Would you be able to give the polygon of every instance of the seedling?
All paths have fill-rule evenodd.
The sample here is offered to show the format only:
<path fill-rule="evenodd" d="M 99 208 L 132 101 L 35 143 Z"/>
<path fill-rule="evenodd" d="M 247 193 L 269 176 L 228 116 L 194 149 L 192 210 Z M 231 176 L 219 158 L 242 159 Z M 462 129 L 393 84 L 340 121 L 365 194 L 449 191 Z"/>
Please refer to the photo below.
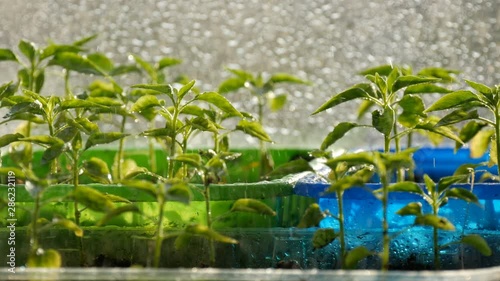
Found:
<path fill-rule="evenodd" d="M 283 83 L 296 84 L 310 84 L 310 83 L 288 73 L 275 73 L 265 80 L 262 73 L 254 75 L 246 71 L 238 69 L 227 69 L 234 75 L 223 82 L 219 85 L 219 93 L 224 94 L 236 91 L 242 88 L 247 89 L 251 95 L 257 99 L 257 121 L 261 127 L 265 127 L 265 107 L 268 106 L 271 111 L 277 111 L 281 110 L 286 102 L 287 96 L 286 94 L 279 94 L 275 93 L 277 84 Z M 261 157 L 260 162 L 260 175 L 263 177 L 273 170 L 274 164 L 272 157 L 268 151 L 265 143 L 271 140 L 262 139 L 259 141 L 260 145 L 260 153 Z"/>
<path fill-rule="evenodd" d="M 440 250 L 451 245 L 459 243 L 467 244 L 477 249 L 481 254 L 489 256 L 492 252 L 485 240 L 478 235 L 464 235 L 463 232 L 460 240 L 448 243 L 444 245 L 439 246 L 438 234 L 439 230 L 454 231 L 455 227 L 450 221 L 445 218 L 438 215 L 440 208 L 446 204 L 450 198 L 457 199 L 472 203 L 479 204 L 477 197 L 470 191 L 464 188 L 456 187 L 452 187 L 452 184 L 466 180 L 469 176 L 469 174 L 444 177 L 436 184 L 429 176 L 424 175 L 425 189 L 414 183 L 408 182 L 392 185 L 388 191 L 394 192 L 398 191 L 415 193 L 419 195 L 432 207 L 432 214 L 424 214 L 422 211 L 422 204 L 419 202 L 413 202 L 408 204 L 396 213 L 403 216 L 411 215 L 416 216 L 414 225 L 418 225 L 429 226 L 433 228 L 433 242 L 434 264 L 435 270 L 440 269 L 440 259 L 439 254 Z"/>
<path fill-rule="evenodd" d="M 498 159 L 500 159 L 500 123 L 500 85 L 489 87 L 480 83 L 466 80 L 466 83 L 475 91 L 461 90 L 450 93 L 442 97 L 429 107 L 425 112 L 429 112 L 452 109 L 453 111 L 442 118 L 436 125 L 436 127 L 444 126 L 457 123 L 464 121 L 469 121 L 460 131 L 460 143 L 457 140 L 456 149 L 460 148 L 464 143 L 471 141 L 470 149 L 473 157 L 482 157 L 490 145 L 490 165 L 498 164 Z M 478 109 L 486 108 L 491 114 L 491 116 L 483 116 Z M 498 175 L 500 175 L 500 165 L 498 165 Z"/>
<path fill-rule="evenodd" d="M 402 149 L 400 142 L 401 137 L 417 130 L 421 130 L 441 135 L 461 143 L 460 138 L 454 134 L 450 128 L 434 126 L 436 122 L 424 113 L 425 107 L 422 99 L 419 95 L 425 93 L 446 93 L 450 91 L 435 84 L 443 79 L 449 79 L 451 71 L 443 69 L 430 68 L 422 70 L 417 76 L 411 75 L 411 70 L 399 67 L 393 67 L 388 65 L 369 69 L 362 72 L 369 82 L 358 84 L 334 96 L 313 112 L 314 115 L 349 101 L 359 99 L 364 101 L 358 110 L 359 116 L 363 115 L 374 106 L 379 107 L 371 113 L 371 125 L 366 125 L 353 122 L 342 122 L 336 125 L 323 141 L 321 145 L 321 150 L 325 150 L 336 142 L 352 129 L 360 127 L 370 127 L 375 129 L 384 136 L 384 152 L 389 152 L 392 144 L 397 153 Z M 398 171 L 399 180 L 403 180 L 404 175 L 403 171 Z M 403 126 L 404 131 L 400 132 L 399 125 Z"/>
<path fill-rule="evenodd" d="M 203 189 L 201 190 L 205 200 L 206 212 L 206 226 L 200 225 L 189 225 L 184 231 L 176 240 L 176 247 L 182 247 L 188 243 L 190 236 L 195 235 L 202 236 L 209 240 L 209 260 L 210 266 L 214 266 L 216 258 L 214 241 L 226 243 L 236 244 L 237 241 L 229 237 L 224 236 L 212 229 L 212 223 L 213 221 L 210 200 L 210 187 L 212 183 L 218 183 L 223 176 L 227 171 L 226 162 L 237 158 L 240 154 L 224 153 L 217 154 L 213 149 L 199 154 L 180 154 L 174 160 L 180 162 L 187 164 L 195 169 L 202 179 Z M 266 205 L 258 200 L 245 198 L 236 200 L 229 212 L 246 212 L 273 216 L 277 214 Z"/>
<path fill-rule="evenodd" d="M 36 176 L 31 170 L 14 168 L 0 168 L 0 174 L 9 176 L 12 173 L 16 175 L 16 179 L 25 181 L 26 189 L 34 200 L 34 206 L 31 212 L 31 220 L 29 232 L 29 237 L 30 249 L 28 259 L 26 265 L 29 267 L 42 267 L 57 268 L 61 266 L 61 257 L 58 251 L 54 249 L 44 249 L 40 242 L 40 235 L 44 230 L 51 229 L 55 227 L 63 227 L 73 232 L 78 237 L 83 237 L 83 230 L 71 220 L 56 217 L 49 221 L 45 218 L 40 218 L 40 210 L 43 206 L 51 203 L 51 200 L 47 200 L 43 198 L 43 194 L 47 187 L 53 183 L 51 180 L 41 179 Z M 11 211 L 15 214 L 15 208 Z"/>

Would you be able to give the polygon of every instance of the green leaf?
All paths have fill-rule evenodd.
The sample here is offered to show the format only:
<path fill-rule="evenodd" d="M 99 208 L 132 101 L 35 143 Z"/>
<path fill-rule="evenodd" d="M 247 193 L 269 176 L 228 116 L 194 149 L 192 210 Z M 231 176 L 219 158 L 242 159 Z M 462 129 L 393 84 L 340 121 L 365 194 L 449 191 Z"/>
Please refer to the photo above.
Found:
<path fill-rule="evenodd" d="M 345 258 L 345 262 L 344 267 L 347 269 L 355 269 L 360 261 L 374 254 L 365 247 L 364 246 L 360 246 L 353 249 L 348 252 Z"/>
<path fill-rule="evenodd" d="M 348 175 L 334 181 L 326 191 L 327 192 L 342 192 L 348 189 L 362 186 L 369 181 L 373 177 L 374 173 L 373 169 L 369 167 L 364 167 L 364 168 L 357 170 L 354 174 Z"/>
<path fill-rule="evenodd" d="M 75 127 L 80 131 L 84 132 L 85 134 L 89 135 L 95 132 L 99 132 L 99 128 L 98 125 L 92 122 L 87 118 L 77 118 L 75 119 L 68 119 L 67 121 L 71 126 Z"/>
<path fill-rule="evenodd" d="M 117 195 L 106 193 L 105 192 L 105 196 L 113 202 L 124 203 L 132 204 L 130 203 L 133 203 L 129 200 L 123 197 Z"/>
<path fill-rule="evenodd" d="M 48 164 L 58 157 L 65 151 L 65 147 L 63 143 L 57 143 L 52 145 L 43 152 L 41 160 L 41 164 L 44 165 Z"/>
<path fill-rule="evenodd" d="M 45 135 L 40 135 L 36 136 L 32 136 L 18 139 L 21 141 L 25 141 L 34 143 L 42 145 L 48 145 L 50 146 L 58 144 L 64 145 L 64 141 L 56 137 L 49 136 Z"/>
<path fill-rule="evenodd" d="M 131 86 L 134 89 L 143 89 L 156 92 L 156 93 L 160 94 L 164 94 L 168 95 L 171 100 L 174 101 L 174 99 L 173 94 L 174 90 L 172 86 L 168 84 L 150 84 L 152 85 L 146 84 L 139 84 Z"/>
<path fill-rule="evenodd" d="M 219 85 L 218 92 L 221 94 L 223 94 L 236 91 L 241 88 L 245 87 L 246 80 L 242 79 L 238 77 L 231 77 L 224 81 Z"/>
<path fill-rule="evenodd" d="M 125 180 L 127 181 L 122 181 L 122 185 L 139 190 L 143 191 L 149 194 L 155 198 L 157 197 L 157 190 L 155 184 L 145 180 Z"/>
<path fill-rule="evenodd" d="M 41 90 L 44 84 L 45 80 L 45 73 L 43 70 L 35 73 L 34 89 L 38 94 Z"/>
<path fill-rule="evenodd" d="M 230 212 L 241 212 L 254 213 L 262 215 L 275 216 L 276 212 L 264 203 L 258 200 L 254 199 L 247 198 L 243 198 L 235 201 L 233 205 L 230 210 Z"/>
<path fill-rule="evenodd" d="M 83 163 L 83 168 L 86 174 L 90 176 L 93 180 L 95 180 L 99 182 L 108 184 L 112 182 L 111 176 L 107 163 L 101 159 L 96 157 L 91 157 L 91 158 Z"/>
<path fill-rule="evenodd" d="M 479 202 L 477 197 L 470 191 L 464 188 L 450 188 L 452 189 L 447 190 L 445 194 L 446 197 L 455 198 L 463 200 L 467 202 L 470 202 L 478 204 Z"/>
<path fill-rule="evenodd" d="M 183 203 L 187 205 L 189 204 L 192 199 L 192 193 L 190 189 L 188 184 L 185 182 L 180 181 L 180 182 L 169 183 L 165 184 L 165 191 L 166 199 L 170 201 L 175 201 Z"/>
<path fill-rule="evenodd" d="M 403 111 L 398 117 L 398 122 L 404 126 L 408 128 L 412 128 L 418 124 L 422 122 L 422 120 L 427 116 L 424 112 L 425 108 L 424 104 L 421 98 L 417 96 L 413 95 L 405 95 L 398 103 L 403 110 Z"/>
<path fill-rule="evenodd" d="M 492 139 L 494 135 L 494 131 L 492 130 L 482 130 L 478 132 L 477 132 L 475 136 L 472 139 L 469 144 L 470 152 L 470 156 L 473 158 L 479 158 L 481 157 L 487 152 L 489 144 L 492 143 Z"/>
<path fill-rule="evenodd" d="M 192 89 L 195 83 L 195 80 L 193 80 L 189 82 L 181 87 L 177 92 L 178 100 L 182 100 L 187 93 Z"/>
<path fill-rule="evenodd" d="M 41 49 L 39 61 L 40 59 L 40 61 L 52 56 L 57 53 L 68 52 L 77 53 L 83 51 L 83 49 L 77 46 L 71 45 L 62 45 L 50 44 L 42 50 Z"/>
<path fill-rule="evenodd" d="M 40 248 L 30 254 L 26 263 L 26 267 L 38 268 L 36 267 L 43 268 L 60 268 L 62 264 L 62 260 L 60 255 L 55 249 L 50 249 L 44 250 Z"/>
<path fill-rule="evenodd" d="M 102 193 L 90 187 L 81 185 L 74 189 L 74 190 L 70 195 L 75 201 L 82 204 L 88 208 L 95 211 L 102 212 L 109 212 L 115 208 L 113 202 Z"/>
<path fill-rule="evenodd" d="M 134 59 L 140 67 L 142 67 L 150 77 L 152 81 L 156 83 L 157 77 L 157 73 L 153 66 L 138 56 L 134 55 L 132 55 Z"/>
<path fill-rule="evenodd" d="M 295 76 L 287 73 L 278 73 L 274 74 L 270 77 L 269 82 L 273 84 L 280 83 L 285 83 L 304 84 L 310 84 L 310 83 Z"/>
<path fill-rule="evenodd" d="M 343 123 L 340 123 L 336 126 L 334 128 L 327 136 L 323 141 L 320 148 L 321 150 L 325 150 L 340 139 L 349 131 L 354 128 L 358 127 L 359 125 L 355 123 L 345 122 L 341 122 Z"/>
<path fill-rule="evenodd" d="M 235 129 L 243 132 L 260 140 L 268 142 L 272 142 L 271 138 L 269 136 L 264 130 L 261 124 L 255 121 L 250 121 L 243 119 L 244 120 L 240 120 Z"/>
<path fill-rule="evenodd" d="M 271 173 L 267 175 L 270 179 L 278 179 L 288 175 L 295 174 L 307 171 L 314 172 L 314 171 L 310 166 L 308 161 L 301 158 L 295 160 L 293 160 L 286 163 L 274 169 Z"/>
<path fill-rule="evenodd" d="M 158 106 L 161 106 L 161 104 L 157 97 L 152 95 L 145 95 L 143 96 L 142 96 L 132 105 L 131 110 L 132 112 L 136 112 L 140 113 L 145 110 Z"/>
<path fill-rule="evenodd" d="M 455 78 L 449 74 L 456 74 L 460 73 L 459 71 L 441 68 L 435 67 L 427 67 L 429 68 L 425 68 L 420 71 L 419 71 L 418 75 L 423 76 L 428 76 L 437 78 L 441 79 L 442 82 L 450 83 L 455 81 Z"/>
<path fill-rule="evenodd" d="M 24 138 L 24 136 L 23 135 L 19 133 L 14 133 L 16 134 L 6 134 L 0 137 L 0 147 L 3 147 L 8 145 L 13 142 L 20 141 L 18 140 Z"/>
<path fill-rule="evenodd" d="M 383 65 L 379 66 L 371 68 L 364 70 L 359 73 L 361 75 L 374 75 L 377 73 L 382 76 L 387 76 L 392 72 L 393 68 L 393 66 L 391 65 Z"/>
<path fill-rule="evenodd" d="M 333 169 L 337 164 L 341 162 L 346 162 L 350 164 L 348 165 L 361 165 L 365 164 L 372 165 L 376 165 L 376 154 L 372 152 L 369 152 L 363 151 L 361 152 L 344 154 L 328 160 L 325 164 Z"/>
<path fill-rule="evenodd" d="M 87 74 L 102 75 L 106 74 L 97 66 L 93 62 L 86 58 L 78 54 L 69 52 L 65 52 L 63 53 L 56 53 L 49 63 L 49 65 L 57 65 L 62 67 L 68 70 L 75 71 L 81 73 Z"/>
<path fill-rule="evenodd" d="M 195 99 L 205 101 L 212 104 L 222 110 L 222 111 L 230 116 L 234 116 L 243 117 L 243 115 L 237 110 L 234 107 L 226 98 L 218 93 L 214 92 L 204 92 L 204 93 L 197 95 Z"/>
<path fill-rule="evenodd" d="M 320 228 L 315 231 L 313 236 L 312 239 L 312 244 L 314 249 L 320 249 L 328 245 L 338 237 L 338 234 L 335 233 L 334 229 L 330 228 Z"/>
<path fill-rule="evenodd" d="M 89 42 L 90 42 L 97 38 L 98 36 L 98 34 L 94 34 L 86 37 L 84 37 L 72 43 L 72 45 L 77 46 L 83 46 Z"/>
<path fill-rule="evenodd" d="M 109 73 L 110 76 L 117 76 L 134 72 L 140 72 L 140 69 L 135 65 L 119 65 L 110 70 Z"/>
<path fill-rule="evenodd" d="M 413 202 L 409 203 L 404 207 L 397 211 L 396 214 L 403 216 L 410 216 L 408 215 L 418 216 L 422 215 L 422 204 L 419 202 Z"/>
<path fill-rule="evenodd" d="M 441 193 L 453 184 L 466 181 L 468 177 L 468 175 L 455 175 L 451 176 L 441 177 L 437 184 L 437 192 L 440 193 Z"/>
<path fill-rule="evenodd" d="M 18 61 L 18 60 L 15 54 L 9 49 L 0 49 L 0 61 Z"/>
<path fill-rule="evenodd" d="M 187 153 L 185 154 L 181 154 L 174 157 L 173 160 L 179 162 L 189 165 L 193 167 L 198 168 L 201 166 L 202 160 L 201 155 L 196 153 Z"/>
<path fill-rule="evenodd" d="M 402 181 L 404 182 L 399 182 L 392 184 L 388 187 L 389 192 L 406 192 L 413 193 L 421 195 L 425 194 L 424 193 L 418 184 L 414 182 L 408 181 Z"/>
<path fill-rule="evenodd" d="M 492 251 L 487 242 L 480 236 L 475 234 L 471 234 L 469 235 L 463 236 L 460 242 L 467 245 L 471 246 L 477 250 L 483 255 L 486 256 L 490 256 L 492 255 Z"/>
<path fill-rule="evenodd" d="M 52 221 L 52 225 L 57 226 L 59 226 L 74 232 L 75 236 L 79 237 L 83 237 L 83 229 L 82 229 L 74 222 L 70 220 L 66 219 L 54 218 Z"/>
<path fill-rule="evenodd" d="M 140 135 L 150 137 L 170 137 L 172 134 L 173 130 L 170 128 L 157 128 L 159 129 L 154 129 L 145 131 L 140 134 Z"/>
<path fill-rule="evenodd" d="M 73 151 L 77 151 L 81 150 L 82 146 L 82 139 L 81 134 L 82 133 L 78 132 L 73 139 L 71 143 L 71 144 Z"/>
<path fill-rule="evenodd" d="M 487 126 L 487 123 L 483 122 L 471 121 L 466 124 L 466 125 L 462 127 L 459 133 L 459 137 L 462 141 L 463 143 L 467 143 L 480 131 L 485 127 Z M 459 149 L 464 144 L 457 142 L 455 148 L 455 149 Z"/>
<path fill-rule="evenodd" d="M 20 86 L 23 88 L 28 88 L 30 83 L 31 78 L 30 77 L 29 70 L 26 68 L 22 68 L 22 69 L 18 71 L 17 75 L 19 82 Z"/>
<path fill-rule="evenodd" d="M 34 63 L 35 59 L 36 51 L 35 45 L 31 42 L 25 41 L 26 40 L 21 40 L 18 45 L 18 47 L 22 54 L 32 63 Z"/>
<path fill-rule="evenodd" d="M 462 144 L 462 140 L 455 134 L 451 128 L 444 126 L 437 127 L 433 122 L 426 122 L 428 123 L 420 124 L 416 125 L 415 128 L 440 135 L 441 135 L 447 138 L 455 141 Z"/>
<path fill-rule="evenodd" d="M 101 226 L 106 224 L 111 219 L 124 213 L 128 213 L 131 212 L 136 213 L 140 213 L 140 211 L 138 207 L 133 204 L 129 204 L 115 208 L 110 211 L 106 213 L 106 215 L 97 222 L 96 226 Z"/>
<path fill-rule="evenodd" d="M 241 79 L 245 80 L 246 81 L 251 81 L 255 80 L 250 72 L 241 69 L 237 69 L 227 68 L 225 69 L 227 70 L 233 74 Z"/>
<path fill-rule="evenodd" d="M 425 83 L 434 82 L 439 81 L 439 79 L 433 78 L 421 77 L 408 75 L 406 76 L 402 76 L 398 78 L 397 78 L 392 87 L 392 92 L 396 92 L 399 90 L 409 86 Z"/>
<path fill-rule="evenodd" d="M 297 228 L 304 228 L 317 227 L 321 221 L 325 216 L 325 214 L 321 211 L 320 207 L 317 203 L 313 203 L 307 208 L 298 225 L 297 224 Z"/>
<path fill-rule="evenodd" d="M 101 53 L 93 53 L 87 55 L 87 59 L 95 65 L 97 69 L 98 69 L 106 73 L 109 73 L 114 68 L 113 63 L 107 56 Z"/>
<path fill-rule="evenodd" d="M 186 234 L 195 235 L 201 236 L 206 238 L 207 239 L 213 240 L 219 242 L 232 244 L 236 244 L 239 242 L 238 241 L 232 238 L 222 235 L 215 231 L 204 225 L 195 224 L 191 224 L 187 226 L 185 230 L 184 230 Z"/>
<path fill-rule="evenodd" d="M 490 95 L 493 93 L 491 89 L 487 86 L 483 84 L 469 80 L 465 80 L 466 83 L 471 87 L 477 91 L 481 93 L 486 95 Z"/>
<path fill-rule="evenodd" d="M 357 115 L 357 119 L 361 119 L 375 104 L 373 101 L 367 100 L 363 100 L 358 108 Z"/>
<path fill-rule="evenodd" d="M 391 107 L 387 107 L 383 110 L 376 110 L 372 112 L 372 124 L 375 129 L 381 133 L 387 136 L 390 135 L 394 126 L 394 121 L 395 123 L 394 116 L 394 111 Z"/>
<path fill-rule="evenodd" d="M 70 100 L 63 100 L 59 106 L 57 107 L 57 111 L 61 111 L 69 109 L 78 108 L 83 108 L 87 109 L 92 108 L 106 108 L 105 106 L 86 100 L 76 99 L 72 99 Z"/>
<path fill-rule="evenodd" d="M 207 131 L 209 132 L 218 133 L 219 129 L 218 125 L 215 123 L 206 118 L 202 117 L 197 117 L 191 120 L 187 120 L 186 122 L 190 124 L 196 129 L 202 131 Z"/>
<path fill-rule="evenodd" d="M 409 86 L 405 89 L 404 93 L 405 95 L 410 94 L 417 94 L 436 93 L 445 94 L 453 92 L 453 91 L 443 87 L 434 84 L 426 83 L 421 83 L 423 84 L 418 84 Z"/>
<path fill-rule="evenodd" d="M 287 95 L 285 94 L 280 94 L 278 95 L 272 95 L 268 96 L 268 105 L 272 112 L 274 112 L 278 111 L 283 108 L 287 100 Z"/>
<path fill-rule="evenodd" d="M 20 169 L 15 167 L 0 167 L 0 175 L 7 176 L 13 176 L 13 174 L 16 178 L 17 179 L 25 179 L 26 177 L 25 173 Z"/>
<path fill-rule="evenodd" d="M 469 111 L 461 109 L 457 109 L 443 117 L 436 125 L 437 126 L 445 126 L 455 124 L 464 121 L 472 119 L 478 119 L 479 117 L 478 111 L 476 110 Z"/>
<path fill-rule="evenodd" d="M 183 63 L 182 62 L 182 60 L 176 58 L 170 57 L 163 57 L 158 63 L 157 69 L 160 70 L 165 69 L 163 68 L 169 67 Z"/>
<path fill-rule="evenodd" d="M 456 91 L 445 95 L 439 99 L 428 108 L 427 107 L 426 112 L 430 112 L 461 107 L 466 106 L 472 102 L 480 102 L 479 98 L 473 93 L 469 91 L 465 91 Z"/>
<path fill-rule="evenodd" d="M 450 231 L 454 231 L 455 229 L 454 225 L 445 218 L 430 214 L 424 214 L 426 215 L 417 216 L 415 220 L 415 225 L 419 225 L 430 226 L 440 229 Z"/>
<path fill-rule="evenodd" d="M 121 132 L 116 132 L 102 133 L 98 132 L 90 135 L 87 141 L 85 146 L 85 150 L 86 150 L 91 147 L 94 146 L 101 144 L 105 144 L 110 143 L 123 138 L 129 135 L 130 134 L 119 133 Z"/>
<path fill-rule="evenodd" d="M 314 115 L 321 112 L 338 105 L 345 102 L 356 99 L 361 98 L 365 98 L 369 97 L 369 95 L 364 88 L 366 88 L 368 84 L 359 84 L 342 92 L 334 96 L 329 100 L 322 105 L 311 114 Z"/>

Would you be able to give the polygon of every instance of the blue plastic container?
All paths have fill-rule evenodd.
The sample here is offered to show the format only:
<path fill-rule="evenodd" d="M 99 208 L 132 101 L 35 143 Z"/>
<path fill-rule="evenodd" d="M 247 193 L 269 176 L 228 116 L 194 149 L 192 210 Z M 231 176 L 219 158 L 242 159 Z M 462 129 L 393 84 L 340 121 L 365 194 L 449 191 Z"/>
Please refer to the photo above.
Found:
<path fill-rule="evenodd" d="M 470 248 L 465 251 L 456 244 L 441 251 L 442 269 L 451 269 L 489 267 L 500 265 L 500 184 L 488 183 L 476 183 L 473 187 L 474 194 L 478 197 L 480 205 L 467 203 L 461 200 L 450 199 L 447 205 L 441 207 L 439 215 L 445 217 L 455 225 L 455 231 L 439 231 L 439 245 L 460 240 L 461 235 L 474 234 L 479 234 L 485 239 L 493 251 L 493 256 L 485 257 Z M 389 193 L 388 214 L 388 219 L 390 234 L 393 238 L 391 242 L 391 261 L 392 265 L 407 264 L 409 259 L 419 264 L 420 269 L 432 269 L 433 258 L 432 253 L 433 244 L 432 227 L 414 226 L 415 216 L 400 216 L 395 213 L 411 202 L 421 202 L 425 213 L 432 213 L 430 206 L 419 195 L 399 192 Z M 363 245 L 374 251 L 380 251 L 382 246 L 382 206 L 381 201 L 374 197 L 370 191 L 381 188 L 381 184 L 368 184 L 363 187 L 355 187 L 345 191 L 343 200 L 346 237 L 348 249 Z M 323 183 L 299 182 L 295 186 L 295 193 L 302 196 L 317 198 L 322 211 L 328 210 L 334 217 L 338 214 L 337 201 L 335 193 L 324 193 L 330 185 Z M 321 220 L 320 227 L 327 228 L 339 229 L 339 221 L 331 216 Z M 454 186 L 470 189 L 472 185 L 466 184 L 460 184 Z M 366 265 L 366 268 L 375 268 L 374 265 Z"/>
<path fill-rule="evenodd" d="M 438 181 L 441 177 L 453 175 L 456 169 L 462 165 L 467 163 L 474 164 L 478 164 L 487 162 L 489 158 L 488 152 L 479 158 L 472 158 L 470 155 L 470 150 L 467 148 L 460 149 L 456 151 L 452 148 L 434 148 L 424 147 L 415 152 L 413 156 L 415 163 L 415 168 L 414 173 L 417 181 L 423 178 L 424 173 L 428 175 L 435 181 Z M 486 164 L 477 168 L 478 172 L 476 175 L 476 179 L 480 179 L 485 170 L 493 174 L 497 174 L 497 166 L 488 167 Z"/>

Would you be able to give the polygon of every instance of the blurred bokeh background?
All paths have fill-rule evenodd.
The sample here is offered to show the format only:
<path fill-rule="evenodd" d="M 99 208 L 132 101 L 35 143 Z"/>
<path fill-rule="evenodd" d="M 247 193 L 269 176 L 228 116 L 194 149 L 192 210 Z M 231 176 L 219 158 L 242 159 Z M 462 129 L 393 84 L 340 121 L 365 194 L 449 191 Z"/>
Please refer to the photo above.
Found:
<path fill-rule="evenodd" d="M 196 0 L 192 1 L 122 0 L 105 1 L 47 0 L 0 0 L 0 48 L 15 48 L 21 38 L 43 45 L 50 39 L 58 43 L 70 43 L 82 37 L 97 33 L 99 37 L 89 46 L 95 51 L 103 52 L 119 63 L 127 62 L 130 54 L 138 54 L 150 62 L 166 55 L 183 59 L 182 64 L 168 70 L 169 78 L 184 74 L 198 81 L 197 85 L 204 90 L 215 90 L 220 82 L 229 76 L 224 67 L 242 68 L 254 72 L 288 72 L 313 82 L 313 86 L 283 87 L 290 95 L 284 110 L 276 113 L 269 113 L 266 128 L 279 147 L 316 148 L 334 125 L 347 119 L 355 120 L 356 103 L 310 117 L 311 112 L 337 92 L 362 79 L 357 73 L 364 68 L 389 63 L 410 65 L 416 70 L 428 66 L 438 66 L 461 70 L 460 78 L 472 79 L 490 85 L 500 83 L 500 2 L 496 0 L 307 0 Z M 342 148 L 375 147 L 381 144 L 373 139 L 376 132 L 358 129 L 336 145 Z M 240 92 L 226 96 L 241 110 L 255 111 L 248 93 Z M 17 66 L 11 63 L 0 63 L 0 83 L 16 79 Z M 232 146 L 254 146 L 256 142 L 241 135 L 235 135 Z M 51 82 L 44 90 L 44 95 L 62 91 L 61 80 Z M 140 82 L 140 76 L 129 75 L 120 81 L 124 86 Z M 199 139 L 193 144 L 203 146 L 207 140 Z M 1 125 L 0 132 L 4 133 L 11 128 Z M 72 83 L 78 91 L 78 81 Z"/>

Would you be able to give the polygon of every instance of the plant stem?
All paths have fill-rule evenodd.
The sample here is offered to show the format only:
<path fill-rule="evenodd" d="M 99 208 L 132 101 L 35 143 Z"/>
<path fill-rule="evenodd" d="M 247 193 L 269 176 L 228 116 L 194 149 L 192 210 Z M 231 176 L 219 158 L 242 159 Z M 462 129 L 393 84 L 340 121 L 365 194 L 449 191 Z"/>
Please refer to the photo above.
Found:
<path fill-rule="evenodd" d="M 65 93 L 66 97 L 70 97 L 71 95 L 71 91 L 69 82 L 70 72 L 68 69 L 65 69 L 64 81 L 65 89 Z"/>
<path fill-rule="evenodd" d="M 157 171 L 157 166 L 156 155 L 155 151 L 154 142 L 153 138 L 148 138 L 149 154 L 149 158 L 151 170 L 151 172 L 156 173 Z M 149 128 L 152 129 L 154 129 L 154 120 L 151 120 L 149 124 Z"/>
<path fill-rule="evenodd" d="M 383 230 L 383 241 L 382 262 L 382 271 L 388 271 L 389 267 L 390 240 L 388 222 L 388 205 L 389 185 L 389 181 L 390 173 L 386 173 L 388 174 L 381 176 L 382 181 L 383 197 L 382 196 L 383 214 L 383 220 L 382 224 Z"/>
<path fill-rule="evenodd" d="M 122 179 L 122 170 L 122 166 L 124 159 L 124 144 L 125 138 L 121 138 L 119 142 L 118 156 L 117 163 L 117 175 L 118 179 L 116 180 L 121 181 Z M 123 116 L 122 119 L 121 127 L 120 128 L 120 132 L 123 133 L 125 132 L 126 118 L 126 116 Z"/>
<path fill-rule="evenodd" d="M 210 185 L 209 180 L 207 175 L 205 173 L 204 180 L 204 185 L 205 187 L 204 196 L 206 207 L 206 222 L 209 229 L 213 228 L 212 227 L 211 209 L 210 202 Z M 209 262 L 211 267 L 215 267 L 215 247 L 213 239 L 209 239 Z"/>
<path fill-rule="evenodd" d="M 266 176 L 272 170 L 273 166 L 271 157 L 268 152 L 267 149 L 266 144 L 263 140 L 259 140 L 260 154 L 260 177 L 262 178 Z M 263 96 L 258 96 L 258 121 L 261 126 L 263 126 L 264 118 L 263 114 L 264 115 L 263 111 L 264 107 L 264 101 L 262 97 Z"/>
<path fill-rule="evenodd" d="M 165 202 L 163 198 L 164 197 L 161 197 L 158 202 L 159 208 L 158 223 L 157 221 L 156 239 L 154 255 L 154 262 L 153 267 L 158 268 L 160 263 L 163 238 L 163 224 L 164 208 Z"/>
<path fill-rule="evenodd" d="M 390 151 L 390 135 L 388 134 L 386 135 L 384 135 L 384 151 L 385 153 L 389 153 Z"/>
<path fill-rule="evenodd" d="M 78 168 L 79 156 L 77 151 L 73 151 L 73 186 L 75 191 L 78 188 L 79 184 L 79 170 Z M 75 199 L 74 204 L 74 212 L 75 224 L 79 226 L 80 224 L 80 219 L 81 213 L 79 210 L 79 206 L 77 201 Z M 83 237 L 79 237 L 78 240 L 80 256 L 80 262 L 81 266 L 83 266 L 85 262 L 85 257 L 83 249 Z"/>
<path fill-rule="evenodd" d="M 500 160 L 500 111 L 500 106 L 496 106 L 495 109 L 495 140 L 496 148 L 497 168 L 497 174 L 500 178 L 500 164 L 498 163 Z"/>
<path fill-rule="evenodd" d="M 36 195 L 35 200 L 33 215 L 32 217 L 31 234 L 30 244 L 31 252 L 36 253 L 37 250 L 39 246 L 38 235 L 38 230 L 37 226 L 38 226 L 37 222 L 39 214 L 40 202 L 40 193 Z"/>
<path fill-rule="evenodd" d="M 395 148 L 395 152 L 398 153 L 401 151 L 400 142 L 400 138 L 398 135 L 397 122 L 394 122 L 393 128 L 394 138 Z M 404 181 L 405 177 L 405 169 L 403 168 L 398 168 L 397 171 L 397 179 L 396 177 L 397 182 L 401 182 Z"/>
<path fill-rule="evenodd" d="M 343 201 L 343 191 L 337 191 L 338 216 L 339 224 L 339 234 L 340 250 L 340 254 L 341 268 L 343 269 L 345 264 L 345 260 L 346 254 L 345 238 L 344 233 L 345 235 L 344 226 L 344 222 Z"/>
<path fill-rule="evenodd" d="M 172 119 L 172 123 L 171 125 L 173 129 L 172 128 L 172 133 L 170 137 L 171 139 L 170 148 L 170 152 L 168 164 L 168 178 L 171 179 L 174 177 L 174 160 L 176 148 L 176 139 L 177 133 L 176 126 L 178 115 L 179 113 L 177 108 L 174 108 L 174 113 Z"/>

